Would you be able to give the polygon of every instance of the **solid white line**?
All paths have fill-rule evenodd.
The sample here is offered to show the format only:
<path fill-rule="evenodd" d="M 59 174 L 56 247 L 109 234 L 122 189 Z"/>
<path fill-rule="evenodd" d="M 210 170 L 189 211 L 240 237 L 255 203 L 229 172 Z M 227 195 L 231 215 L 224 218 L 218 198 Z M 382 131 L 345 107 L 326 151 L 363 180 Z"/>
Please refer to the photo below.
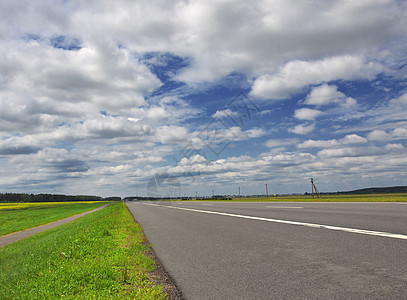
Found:
<path fill-rule="evenodd" d="M 209 214 L 241 218 L 246 219 L 262 221 L 278 223 L 294 225 L 331 230 L 370 235 L 377 236 L 393 238 L 398 239 L 402 239 L 407 240 L 407 235 L 391 233 L 376 231 L 359 229 L 327 225 L 308 223 L 293 221 L 274 219 L 259 217 L 250 216 L 219 212 L 194 209 L 179 207 L 161 205 L 145 203 L 141 204 L 173 209 L 189 211 Z"/>
<path fill-rule="evenodd" d="M 274 208 L 289 209 L 302 209 L 305 207 L 301 207 L 287 206 L 265 206 L 268 208 Z"/>

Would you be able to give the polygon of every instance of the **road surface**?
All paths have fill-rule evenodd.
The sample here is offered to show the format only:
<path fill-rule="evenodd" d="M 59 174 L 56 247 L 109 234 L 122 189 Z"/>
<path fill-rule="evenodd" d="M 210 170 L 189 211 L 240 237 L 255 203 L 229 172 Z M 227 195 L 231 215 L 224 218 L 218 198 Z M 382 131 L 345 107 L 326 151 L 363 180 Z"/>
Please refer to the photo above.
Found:
<path fill-rule="evenodd" d="M 187 299 L 405 299 L 407 292 L 407 203 L 351 203 L 235 202 L 203 202 L 128 202 L 127 204 L 135 219 L 142 227 L 154 250 Z"/>

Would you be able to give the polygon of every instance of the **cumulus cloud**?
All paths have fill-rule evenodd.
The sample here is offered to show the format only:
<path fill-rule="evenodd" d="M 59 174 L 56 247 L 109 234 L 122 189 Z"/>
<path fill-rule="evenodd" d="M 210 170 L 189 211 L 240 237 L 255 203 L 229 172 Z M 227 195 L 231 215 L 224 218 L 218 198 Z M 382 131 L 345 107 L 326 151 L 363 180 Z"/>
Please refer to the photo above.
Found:
<path fill-rule="evenodd" d="M 395 128 L 389 133 L 383 130 L 375 130 L 370 132 L 367 136 L 369 140 L 374 141 L 386 141 L 394 139 L 403 139 L 407 138 L 407 129 L 403 128 Z"/>
<path fill-rule="evenodd" d="M 347 80 L 356 79 L 372 79 L 375 75 L 384 70 L 378 63 L 370 62 L 365 62 L 364 59 L 358 56 L 351 56 L 347 55 L 343 56 L 332 57 L 316 61 L 302 61 L 298 60 L 290 62 L 283 66 L 276 74 L 270 75 L 264 75 L 255 80 L 251 94 L 261 99 L 286 99 L 298 92 L 308 85 L 331 81 L 341 79 Z M 325 101 L 320 98 L 317 100 L 316 97 L 310 101 Z M 333 93 L 329 90 L 324 93 Z M 324 91 L 319 91 L 319 94 L 323 94 Z"/>
<path fill-rule="evenodd" d="M 386 150 L 403 150 L 404 148 L 405 147 L 401 144 L 387 144 L 385 147 Z"/>
<path fill-rule="evenodd" d="M 311 109 L 307 108 L 303 108 L 301 109 L 297 109 L 294 114 L 295 118 L 302 120 L 315 120 L 315 118 L 323 114 L 323 112 L 319 110 Z"/>
<path fill-rule="evenodd" d="M 188 133 L 186 128 L 178 126 L 163 126 L 158 130 L 157 135 L 162 143 L 185 143 L 186 140 L 187 142 L 187 135 Z"/>
<path fill-rule="evenodd" d="M 302 124 L 298 125 L 297 125 L 293 128 L 288 129 L 288 132 L 290 132 L 301 135 L 305 135 L 310 133 L 315 130 L 315 124 L 308 125 Z"/>
<path fill-rule="evenodd" d="M 233 118 L 234 117 L 238 117 L 239 115 L 240 114 L 236 111 L 233 111 L 229 109 L 224 109 L 226 110 L 217 111 L 211 116 L 214 118 L 222 118 L 229 117 Z"/>
<path fill-rule="evenodd" d="M 390 102 L 392 104 L 396 104 L 407 105 L 407 93 L 405 93 L 400 96 L 401 97 L 391 99 Z"/>
<path fill-rule="evenodd" d="M 343 147 L 345 148 L 331 149 L 324 149 L 318 152 L 318 156 L 325 157 L 356 157 L 382 155 L 386 153 L 384 149 L 380 148 L 372 147 L 357 148 L 353 147 Z"/>
<path fill-rule="evenodd" d="M 301 148 L 321 148 L 334 147 L 340 145 L 340 141 L 339 143 L 338 141 L 333 139 L 334 140 L 307 140 L 297 145 L 299 146 L 296 147 Z"/>
<path fill-rule="evenodd" d="M 362 144 L 367 143 L 367 139 L 362 137 L 355 134 L 350 134 L 352 135 L 347 135 L 343 138 L 338 140 L 337 139 L 325 140 L 307 140 L 297 145 L 298 148 L 326 148 L 337 147 L 342 145 L 353 144 Z"/>
<path fill-rule="evenodd" d="M 139 63 L 128 49 L 115 47 L 112 45 L 105 49 L 87 45 L 77 51 L 70 51 L 49 46 L 40 41 L 19 41 L 10 45 L 6 44 L 1 48 L 2 56 L 9 56 L 8 63 L 16 65 L 19 70 L 8 74 L 6 86 L 13 91 L 13 96 L 19 98 L 28 96 L 34 101 L 54 113 L 71 113 L 68 108 L 66 112 L 60 104 L 85 103 L 90 108 L 103 110 L 108 108 L 114 113 L 131 106 L 144 104 L 143 94 L 159 87 L 161 83 L 150 71 L 145 65 Z M 37 57 L 46 57 L 46 60 L 38 60 Z M 19 85 L 18 90 L 12 88 Z M 76 106 L 76 112 L 80 112 Z"/>
<path fill-rule="evenodd" d="M 384 141 L 389 140 L 391 139 L 391 135 L 389 135 L 386 131 L 382 130 L 372 130 L 367 136 L 368 139 L 374 141 Z"/>
<path fill-rule="evenodd" d="M 0 155 L 15 155 L 34 154 L 38 152 L 38 151 L 42 149 L 40 142 L 28 136 L 22 137 L 18 136 L 15 136 L 0 140 Z"/>
<path fill-rule="evenodd" d="M 407 129 L 405 128 L 395 128 L 391 133 L 394 137 L 401 138 L 407 138 Z"/>
<path fill-rule="evenodd" d="M 317 87 L 312 88 L 311 92 L 308 95 L 303 104 L 312 105 L 328 105 L 333 103 L 343 105 L 341 106 L 349 107 L 354 106 L 357 102 L 356 100 L 350 97 L 346 97 L 344 93 L 337 91 L 337 86 L 333 85 L 324 84 Z"/>
<path fill-rule="evenodd" d="M 261 128 L 254 128 L 246 130 L 246 135 L 247 133 L 248 137 L 253 138 L 257 138 L 262 136 L 265 135 L 265 131 Z"/>
<path fill-rule="evenodd" d="M 346 135 L 342 140 L 341 138 L 341 143 L 346 144 L 363 144 L 368 142 L 369 141 L 365 138 L 355 134 L 349 134 L 351 135 Z"/>
<path fill-rule="evenodd" d="M 316 87 L 312 88 L 311 92 L 310 93 L 307 97 L 304 103 L 310 105 L 327 105 L 339 100 L 340 99 L 345 97 L 346 96 L 342 93 L 338 91 L 336 86 L 332 85 L 323 84 L 323 85 Z"/>
<path fill-rule="evenodd" d="M 298 144 L 298 139 L 273 139 L 266 141 L 264 144 L 266 147 L 271 148 L 287 146 L 296 144 L 297 142 Z"/>

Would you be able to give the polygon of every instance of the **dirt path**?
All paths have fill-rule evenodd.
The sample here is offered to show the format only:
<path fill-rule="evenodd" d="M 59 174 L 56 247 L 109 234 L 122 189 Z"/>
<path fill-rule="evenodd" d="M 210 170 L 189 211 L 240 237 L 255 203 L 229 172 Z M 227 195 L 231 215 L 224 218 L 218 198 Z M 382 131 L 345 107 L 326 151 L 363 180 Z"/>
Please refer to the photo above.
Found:
<path fill-rule="evenodd" d="M 105 204 L 95 209 L 75 215 L 56 221 L 18 232 L 12 233 L 4 236 L 0 236 L 0 248 L 9 244 L 31 236 L 46 230 L 65 224 L 84 216 L 91 213 L 102 209 L 111 204 Z"/>

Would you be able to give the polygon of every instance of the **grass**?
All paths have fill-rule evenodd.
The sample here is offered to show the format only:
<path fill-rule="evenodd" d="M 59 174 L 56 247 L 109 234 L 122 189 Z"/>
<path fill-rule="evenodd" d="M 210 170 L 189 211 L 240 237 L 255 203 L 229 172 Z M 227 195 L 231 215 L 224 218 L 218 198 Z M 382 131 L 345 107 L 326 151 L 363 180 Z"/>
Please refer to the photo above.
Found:
<path fill-rule="evenodd" d="M 93 209 L 107 203 L 107 202 L 95 202 L 64 202 L 30 203 L 0 203 L 0 236 L 19 231 L 45 224 Z"/>
<path fill-rule="evenodd" d="M 234 198 L 231 200 L 213 200 L 209 199 L 205 200 L 196 200 L 199 201 L 210 201 L 233 202 L 298 202 L 407 202 L 407 193 L 395 193 L 393 194 L 374 194 L 334 195 L 336 194 L 328 195 L 323 195 L 319 198 L 308 195 L 279 196 L 259 197 L 248 197 Z"/>
<path fill-rule="evenodd" d="M 165 299 L 165 295 L 161 291 L 161 287 L 151 283 L 148 275 L 155 267 L 154 261 L 144 255 L 147 248 L 143 244 L 144 237 L 140 226 L 135 223 L 124 203 L 116 203 L 101 210 L 85 216 L 70 223 L 63 225 L 1 248 L 0 249 L 0 299 Z"/>

